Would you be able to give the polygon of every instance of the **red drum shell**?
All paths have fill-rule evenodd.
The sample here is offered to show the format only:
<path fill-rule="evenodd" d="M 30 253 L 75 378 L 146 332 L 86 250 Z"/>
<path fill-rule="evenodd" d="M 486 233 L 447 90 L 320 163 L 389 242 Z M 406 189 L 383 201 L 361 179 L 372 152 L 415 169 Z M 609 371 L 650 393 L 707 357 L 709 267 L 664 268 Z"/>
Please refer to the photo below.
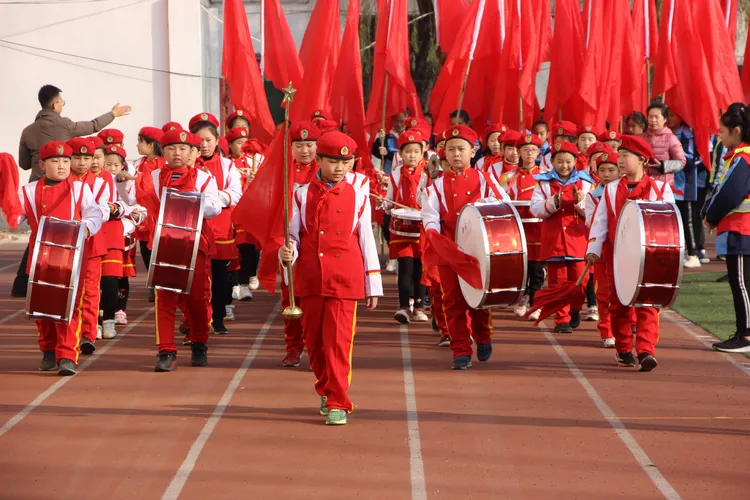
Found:
<path fill-rule="evenodd" d="M 391 213 L 390 232 L 401 237 L 417 240 L 420 238 L 422 225 L 421 217 L 418 219 L 404 217 L 403 215 L 408 215 L 413 216 L 420 215 L 420 211 L 416 210 L 394 209 Z"/>

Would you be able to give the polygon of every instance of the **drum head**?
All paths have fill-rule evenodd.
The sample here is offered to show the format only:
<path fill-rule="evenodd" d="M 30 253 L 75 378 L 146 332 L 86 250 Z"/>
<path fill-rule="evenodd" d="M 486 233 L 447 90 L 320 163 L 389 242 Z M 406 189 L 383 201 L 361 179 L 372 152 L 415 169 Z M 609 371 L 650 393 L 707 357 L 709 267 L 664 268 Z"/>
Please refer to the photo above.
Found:
<path fill-rule="evenodd" d="M 489 254 L 489 245 L 483 220 L 479 211 L 472 205 L 467 205 L 460 211 L 456 227 L 456 242 L 459 248 L 466 254 L 476 258 L 479 262 L 482 282 L 487 289 L 489 265 L 487 261 Z M 459 277 L 459 282 L 462 293 L 470 308 L 479 308 L 484 301 L 486 294 L 485 289 L 476 289 L 470 286 L 466 281 Z"/>
<path fill-rule="evenodd" d="M 391 210 L 391 215 L 403 219 L 410 220 L 414 220 L 421 221 L 421 211 L 416 209 L 399 208 Z"/>
<path fill-rule="evenodd" d="M 631 200 L 626 203 L 621 211 L 617 225 L 614 246 L 614 259 L 613 264 L 614 270 L 615 286 L 619 300 L 624 305 L 629 306 L 633 304 L 637 296 L 643 277 L 645 258 L 645 230 L 642 216 L 637 202 Z"/>

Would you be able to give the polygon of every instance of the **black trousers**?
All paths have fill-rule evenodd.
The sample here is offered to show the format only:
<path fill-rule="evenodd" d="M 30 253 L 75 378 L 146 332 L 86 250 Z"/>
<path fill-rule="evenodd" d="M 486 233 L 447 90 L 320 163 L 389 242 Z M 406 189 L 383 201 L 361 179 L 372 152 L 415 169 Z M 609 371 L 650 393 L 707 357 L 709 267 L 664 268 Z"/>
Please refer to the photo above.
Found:
<path fill-rule="evenodd" d="M 588 307 L 598 306 L 597 305 L 596 293 L 594 277 L 593 273 L 589 273 L 589 279 L 586 288 L 586 302 Z"/>
<path fill-rule="evenodd" d="M 748 286 L 750 283 L 750 255 L 726 255 L 726 263 L 730 286 L 733 298 L 736 320 L 736 333 L 746 336 L 750 336 L 750 295 L 748 292 Z"/>
<path fill-rule="evenodd" d="M 698 250 L 696 243 L 693 210 L 693 202 L 685 201 L 675 201 L 680 212 L 683 226 L 683 230 L 686 248 L 686 252 L 688 256 L 695 256 Z"/>
<path fill-rule="evenodd" d="M 383 219 L 384 217 L 384 221 L 381 226 L 382 234 L 385 241 L 389 243 L 390 241 L 390 230 L 389 228 L 391 219 L 391 215 L 389 214 L 384 214 Z"/>
<path fill-rule="evenodd" d="M 527 283 L 525 295 L 529 296 L 529 305 L 533 305 L 534 294 L 543 287 L 545 263 L 540 261 L 528 261 L 527 278 Z"/>
<path fill-rule="evenodd" d="M 120 310 L 125 311 L 127 307 L 128 298 L 130 289 L 128 277 L 118 278 L 118 296 L 117 309 Z"/>
<path fill-rule="evenodd" d="M 114 320 L 115 313 L 118 309 L 119 295 L 119 289 L 118 278 L 114 276 L 103 276 L 100 281 L 101 296 L 100 301 L 100 307 L 103 312 L 102 319 L 103 321 L 110 320 Z"/>
<path fill-rule="evenodd" d="M 697 200 L 691 203 L 691 213 L 694 242 L 694 247 L 696 251 L 705 250 L 705 235 L 703 222 L 700 214 L 705 202 L 707 194 L 707 188 L 698 188 L 697 193 Z"/>
<path fill-rule="evenodd" d="M 152 251 L 148 249 L 148 243 L 145 241 L 139 241 L 139 246 L 141 255 L 145 266 L 148 271 L 149 268 Z"/>
<path fill-rule="evenodd" d="M 19 292 L 25 294 L 28 284 L 29 275 L 26 272 L 26 268 L 28 263 L 30 243 L 28 244 L 24 252 L 20 263 L 17 272 L 16 277 L 14 281 L 12 289 Z"/>
<path fill-rule="evenodd" d="M 414 308 L 419 309 L 423 308 L 425 292 L 425 286 L 421 284 L 422 272 L 422 264 L 420 259 L 408 257 L 403 257 L 398 259 L 398 285 L 399 307 L 403 309 L 408 309 L 410 298 L 414 298 Z"/>
<path fill-rule="evenodd" d="M 238 274 L 238 280 L 240 285 L 247 285 L 250 278 L 256 276 L 259 260 L 259 253 L 255 246 L 251 244 L 238 244 L 238 250 L 240 254 L 240 268 Z"/>
<path fill-rule="evenodd" d="M 211 274 L 212 278 L 211 285 L 211 293 L 212 317 L 214 321 L 223 321 L 226 313 L 225 306 L 232 303 L 231 288 L 231 281 L 228 269 L 230 262 L 229 260 L 215 260 L 211 259 Z"/>

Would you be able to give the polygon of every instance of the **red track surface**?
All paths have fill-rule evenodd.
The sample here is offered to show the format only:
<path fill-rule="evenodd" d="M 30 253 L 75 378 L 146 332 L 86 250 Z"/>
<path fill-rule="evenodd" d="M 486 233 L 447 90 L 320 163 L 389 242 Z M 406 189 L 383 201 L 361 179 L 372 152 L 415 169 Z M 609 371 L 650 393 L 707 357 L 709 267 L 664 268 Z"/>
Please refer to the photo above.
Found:
<path fill-rule="evenodd" d="M 450 371 L 450 349 L 435 347 L 437 338 L 426 325 L 411 325 L 403 335 L 391 316 L 396 304 L 394 275 L 386 275 L 387 295 L 376 313 L 360 313 L 355 351 L 352 396 L 358 407 L 346 427 L 324 427 L 306 358 L 299 369 L 280 368 L 284 345 L 276 297 L 259 291 L 254 302 L 237 304 L 230 336 L 209 339 L 209 368 L 190 368 L 188 350 L 178 356 L 179 370 L 169 374 L 154 374 L 153 316 L 148 309 L 143 272 L 133 282 L 128 312 L 131 328 L 116 341 L 97 341 L 98 353 L 108 349 L 71 379 L 36 371 L 40 356 L 33 325 L 21 313 L 0 325 L 0 427 L 0 499 L 223 498 L 371 498 L 376 499 L 625 498 L 748 499 L 746 463 L 750 457 L 750 370 L 739 369 L 749 360 L 733 355 L 736 365 L 708 349 L 674 321 L 676 314 L 665 314 L 657 356 L 661 365 L 649 375 L 615 367 L 612 351 L 601 350 L 593 323 L 587 323 L 573 335 L 554 337 L 512 318 L 507 310 L 495 313 L 494 358 L 463 373 Z M 7 298 L 21 248 L 15 244 L 0 246 L 0 321 L 23 308 L 23 300 Z"/>

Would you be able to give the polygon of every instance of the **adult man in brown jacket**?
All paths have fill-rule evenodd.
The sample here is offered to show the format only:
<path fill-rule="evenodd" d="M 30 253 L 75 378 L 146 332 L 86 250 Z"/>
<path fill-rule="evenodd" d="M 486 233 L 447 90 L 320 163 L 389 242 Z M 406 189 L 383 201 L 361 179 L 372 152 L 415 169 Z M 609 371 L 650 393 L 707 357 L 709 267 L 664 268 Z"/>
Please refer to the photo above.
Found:
<path fill-rule="evenodd" d="M 131 106 L 116 104 L 111 111 L 89 121 L 75 122 L 70 119 L 61 116 L 65 102 L 62 97 L 60 89 L 52 85 L 45 85 L 39 89 L 38 98 L 42 109 L 36 116 L 34 123 L 26 127 L 22 132 L 19 147 L 19 166 L 24 170 L 31 170 L 29 183 L 45 176 L 39 165 L 39 150 L 46 143 L 50 141 L 60 141 L 65 142 L 74 137 L 90 135 L 109 125 L 115 118 L 126 115 L 131 111 Z M 25 272 L 29 249 L 27 247 L 18 270 L 12 289 L 11 295 L 15 297 L 26 297 L 28 277 Z"/>

